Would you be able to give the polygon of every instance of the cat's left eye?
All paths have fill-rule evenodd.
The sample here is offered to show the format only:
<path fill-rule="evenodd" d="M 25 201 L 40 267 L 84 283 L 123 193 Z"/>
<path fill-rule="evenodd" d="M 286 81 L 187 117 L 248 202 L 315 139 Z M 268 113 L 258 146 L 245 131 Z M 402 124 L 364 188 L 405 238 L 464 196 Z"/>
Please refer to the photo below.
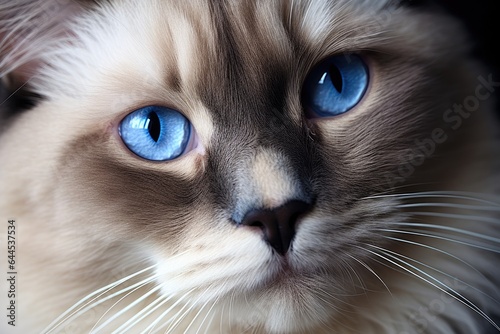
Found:
<path fill-rule="evenodd" d="M 307 77 L 304 83 L 302 95 L 302 102 L 309 118 L 337 116 L 347 112 L 357 105 L 363 97 L 367 89 L 369 80 L 368 69 L 362 58 L 354 54 L 340 55 L 329 57 L 314 67 Z"/>
<path fill-rule="evenodd" d="M 121 138 L 127 147 L 135 154 L 145 159 L 155 161 L 167 161 L 175 159 L 185 153 L 189 143 L 191 135 L 191 125 L 187 118 L 183 116 L 180 112 L 165 107 L 153 106 L 149 106 L 135 111 L 126 116 L 121 122 L 119 129 Z"/>

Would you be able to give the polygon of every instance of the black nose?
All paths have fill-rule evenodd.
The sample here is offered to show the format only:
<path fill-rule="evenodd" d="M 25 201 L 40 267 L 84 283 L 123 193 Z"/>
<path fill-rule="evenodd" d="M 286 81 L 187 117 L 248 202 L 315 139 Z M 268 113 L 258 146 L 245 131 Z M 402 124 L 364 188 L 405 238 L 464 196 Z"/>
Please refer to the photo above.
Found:
<path fill-rule="evenodd" d="M 248 226 L 255 226 L 259 227 L 263 230 L 265 239 L 279 254 L 284 255 L 288 250 L 292 241 L 295 236 L 295 226 L 299 216 L 306 213 L 311 210 L 311 204 L 298 200 L 294 200 L 274 209 L 266 209 L 250 211 L 244 218 L 241 224 Z"/>

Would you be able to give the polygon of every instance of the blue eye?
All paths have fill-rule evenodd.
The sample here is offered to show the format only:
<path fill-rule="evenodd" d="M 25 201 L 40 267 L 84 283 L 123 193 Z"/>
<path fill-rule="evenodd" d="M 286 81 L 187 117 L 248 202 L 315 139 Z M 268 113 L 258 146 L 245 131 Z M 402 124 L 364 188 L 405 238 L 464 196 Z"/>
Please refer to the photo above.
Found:
<path fill-rule="evenodd" d="M 367 67 L 361 58 L 356 55 L 341 55 L 328 58 L 316 66 L 309 74 L 304 83 L 302 100 L 305 108 L 311 111 L 314 117 L 326 117 L 340 115 L 350 110 L 361 100 L 365 93 L 368 86 L 369 75 Z"/>
<path fill-rule="evenodd" d="M 121 121 L 120 128 L 120 134 L 123 141 L 130 150 L 139 156 L 146 159 L 156 161 L 165 161 L 172 160 L 180 156 L 185 150 L 188 144 L 191 134 L 191 126 L 189 121 L 180 113 L 176 111 L 165 107 L 153 106 L 149 106 L 135 111 L 128 115 Z"/>

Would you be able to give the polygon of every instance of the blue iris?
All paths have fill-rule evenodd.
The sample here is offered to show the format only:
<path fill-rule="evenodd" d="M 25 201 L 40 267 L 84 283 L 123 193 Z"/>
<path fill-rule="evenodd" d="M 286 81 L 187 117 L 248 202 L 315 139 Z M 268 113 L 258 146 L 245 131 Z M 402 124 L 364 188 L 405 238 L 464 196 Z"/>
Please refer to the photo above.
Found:
<path fill-rule="evenodd" d="M 311 110 L 317 117 L 326 117 L 340 115 L 350 110 L 361 100 L 365 93 L 368 86 L 369 75 L 367 67 L 363 61 L 358 55 L 340 55 L 330 57 L 320 63 L 311 71 L 306 79 L 303 90 L 303 99 L 304 107 Z"/>
<path fill-rule="evenodd" d="M 191 126 L 189 121 L 180 113 L 176 111 L 165 107 L 153 106 L 149 106 L 140 109 L 129 114 L 121 121 L 120 128 L 120 134 L 124 142 L 129 149 L 140 157 L 150 160 L 157 161 L 166 161 L 174 159 L 180 156 L 186 149 L 191 133 Z"/>

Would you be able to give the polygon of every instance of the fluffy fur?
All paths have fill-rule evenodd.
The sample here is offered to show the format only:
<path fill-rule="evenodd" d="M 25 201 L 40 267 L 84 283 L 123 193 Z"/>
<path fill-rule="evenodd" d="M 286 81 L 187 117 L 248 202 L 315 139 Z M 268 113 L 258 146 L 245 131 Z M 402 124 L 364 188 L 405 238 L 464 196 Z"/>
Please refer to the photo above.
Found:
<path fill-rule="evenodd" d="M 0 140 L 0 218 L 18 221 L 19 317 L 15 330 L 1 320 L 1 333 L 363 333 L 389 334 L 442 333 L 484 333 L 500 330 L 494 319 L 499 316 L 500 252 L 499 162 L 498 127 L 493 117 L 491 93 L 500 87 L 496 79 L 469 60 L 462 31 L 456 22 L 438 13 L 406 7 L 393 1 L 302 0 L 244 1 L 118 0 L 89 2 L 21 0 L 0 2 L 0 70 L 5 88 L 31 92 L 40 97 L 35 107 L 23 110 L 6 102 L 0 106 L 4 120 Z M 361 54 L 370 67 L 370 87 L 362 102 L 344 116 L 307 120 L 301 101 L 302 83 L 313 66 L 331 54 Z M 198 137 L 195 149 L 179 159 L 163 164 L 138 159 L 123 144 L 116 128 L 127 113 L 154 103 L 180 110 L 192 123 Z M 271 209 L 296 199 L 314 203 L 313 210 L 300 219 L 292 247 L 283 258 L 264 241 L 259 230 L 238 226 L 247 211 L 257 208 Z M 6 241 L 5 223 L 0 236 Z"/>

